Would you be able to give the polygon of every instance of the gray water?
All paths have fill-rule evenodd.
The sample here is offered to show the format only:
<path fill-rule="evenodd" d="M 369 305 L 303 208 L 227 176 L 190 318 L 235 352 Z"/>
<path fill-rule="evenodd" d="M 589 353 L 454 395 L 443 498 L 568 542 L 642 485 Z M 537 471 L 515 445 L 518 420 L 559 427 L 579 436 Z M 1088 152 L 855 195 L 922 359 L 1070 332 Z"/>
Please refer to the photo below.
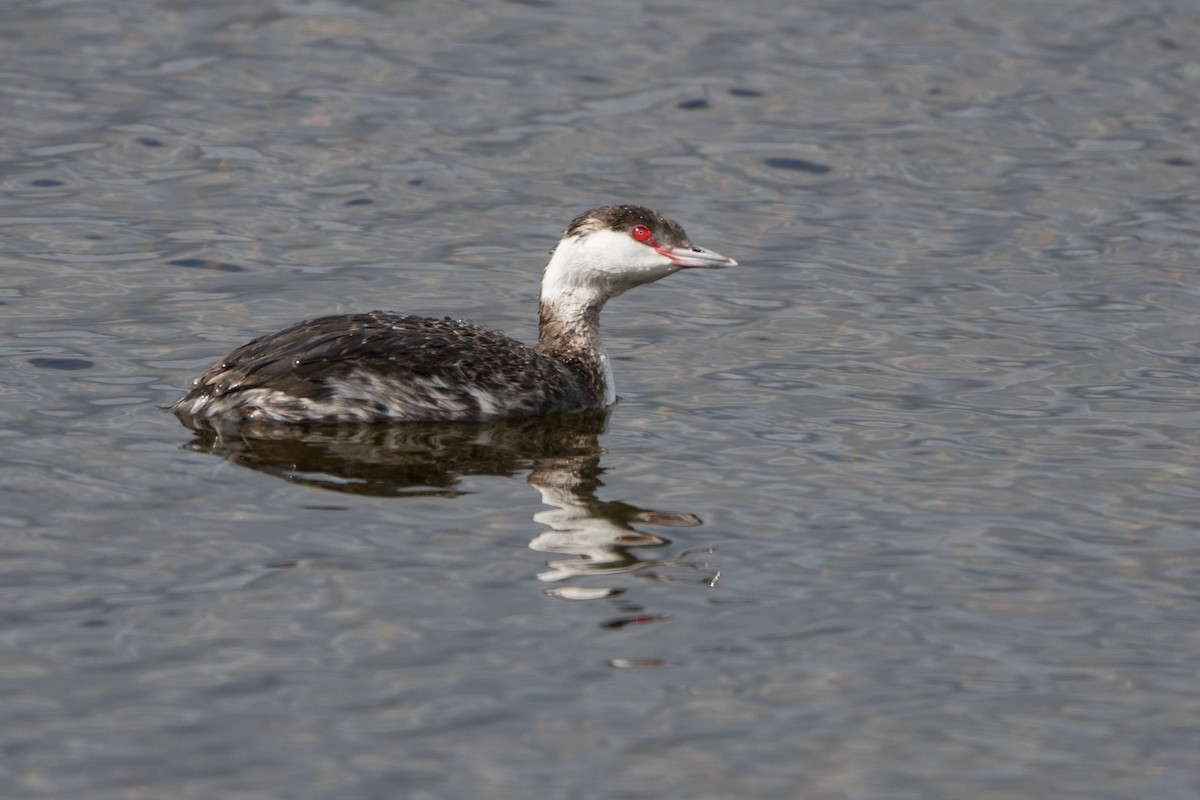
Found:
<path fill-rule="evenodd" d="M 0 796 L 7 798 L 1193 798 L 1200 794 L 1200 189 L 1200 12 L 1190 4 L 1140 0 L 836 2 L 239 2 L 14 0 L 0 10 L 0 436 L 3 476 L 0 510 Z M 607 202 L 643 202 L 680 220 L 696 243 L 738 258 L 735 270 L 685 273 L 611 303 L 604 322 L 622 401 L 606 416 L 543 423 L 248 436 L 242 443 L 197 439 L 163 410 L 204 367 L 240 341 L 307 316 L 380 307 L 472 319 L 530 340 L 544 255 L 574 213 Z"/>

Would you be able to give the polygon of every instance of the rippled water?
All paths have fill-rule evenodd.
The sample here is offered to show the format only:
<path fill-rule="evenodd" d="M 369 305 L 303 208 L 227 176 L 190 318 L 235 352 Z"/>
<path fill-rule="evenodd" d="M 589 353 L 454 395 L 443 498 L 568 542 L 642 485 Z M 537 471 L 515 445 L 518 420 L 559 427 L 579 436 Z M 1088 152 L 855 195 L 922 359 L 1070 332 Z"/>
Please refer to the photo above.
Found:
<path fill-rule="evenodd" d="M 3 450 L 0 795 L 14 797 L 1194 798 L 1200 791 L 1200 354 L 1200 60 L 1200 13 L 1185 4 L 1126 2 L 585 3 L 572 0 L 509 2 L 87 3 L 17 0 L 4 6 L 0 188 L 0 434 Z M 738 258 L 738 269 L 677 277 L 614 301 L 605 319 L 622 401 L 609 415 L 527 424 L 356 430 L 324 435 L 256 431 L 235 442 L 195 438 L 163 410 L 197 372 L 237 342 L 308 315 L 380 307 L 465 317 L 532 338 L 538 273 L 559 231 L 578 210 L 610 201 L 643 202 L 680 219 L 696 242 Z"/>

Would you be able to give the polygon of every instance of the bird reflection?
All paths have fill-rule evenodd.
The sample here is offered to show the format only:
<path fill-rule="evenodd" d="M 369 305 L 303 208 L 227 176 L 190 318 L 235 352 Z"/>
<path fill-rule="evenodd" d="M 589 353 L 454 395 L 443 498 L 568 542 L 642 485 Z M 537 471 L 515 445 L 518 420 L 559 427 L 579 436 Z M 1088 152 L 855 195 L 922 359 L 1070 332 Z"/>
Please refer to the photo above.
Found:
<path fill-rule="evenodd" d="M 547 562 L 548 570 L 538 576 L 541 581 L 559 582 L 578 577 L 612 575 L 654 568 L 683 566 L 690 552 L 671 560 L 641 558 L 632 553 L 632 549 L 659 548 L 671 543 L 667 538 L 637 530 L 632 524 L 642 523 L 668 527 L 689 527 L 701 524 L 701 520 L 693 514 L 650 511 L 621 502 L 601 501 L 596 496 L 602 472 L 598 449 L 589 453 L 544 457 L 536 461 L 527 482 L 538 490 L 549 509 L 534 515 L 534 520 L 551 528 L 533 538 L 529 548 L 542 552 L 571 555 L 576 557 Z M 547 594 L 564 599 L 595 599 L 621 593 L 617 588 L 572 585 L 548 589 Z M 672 573 L 656 571 L 648 575 L 661 580 L 675 580 Z M 705 580 L 715 583 L 715 575 Z"/>
<path fill-rule="evenodd" d="M 234 463 L 296 483 L 352 494 L 383 497 L 404 496 L 457 496 L 463 494 L 462 479 L 473 476 L 512 476 L 529 470 L 542 458 L 590 454 L 599 459 L 598 436 L 603 430 L 608 416 L 603 412 L 482 423 L 423 423 L 310 426 L 244 424 L 239 428 L 219 430 L 199 429 L 185 448 L 221 456 Z"/>
<path fill-rule="evenodd" d="M 578 585 L 594 579 L 635 572 L 660 581 L 693 580 L 715 585 L 717 575 L 692 562 L 693 551 L 671 559 L 654 559 L 632 552 L 671 544 L 665 537 L 638 530 L 636 524 L 681 528 L 702 524 L 693 514 L 650 511 L 623 502 L 603 501 L 595 496 L 602 483 L 600 435 L 605 429 L 609 412 L 600 412 L 481 423 L 423 423 L 321 427 L 246 425 L 235 431 L 199 430 L 185 448 L 223 457 L 231 462 L 295 483 L 352 494 L 383 497 L 424 496 L 455 497 L 464 494 L 463 479 L 472 476 L 513 476 L 527 471 L 527 482 L 539 492 L 548 509 L 534 514 L 534 520 L 550 528 L 531 539 L 531 549 L 568 557 L 550 561 L 539 579 L 555 585 L 546 594 L 566 600 L 595 599 L 620 595 L 623 590 L 613 586 Z M 604 628 L 661 620 L 660 616 L 636 614 L 607 622 Z M 638 612 L 641 608 L 625 605 L 622 611 Z"/>

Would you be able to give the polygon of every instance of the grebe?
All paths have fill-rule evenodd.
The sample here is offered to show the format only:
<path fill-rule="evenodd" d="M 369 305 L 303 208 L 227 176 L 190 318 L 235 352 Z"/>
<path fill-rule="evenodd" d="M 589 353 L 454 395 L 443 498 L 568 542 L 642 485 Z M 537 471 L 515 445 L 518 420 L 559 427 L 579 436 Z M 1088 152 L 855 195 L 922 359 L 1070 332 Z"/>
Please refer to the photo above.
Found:
<path fill-rule="evenodd" d="M 607 301 L 636 286 L 653 282 L 685 268 L 713 269 L 736 265 L 734 260 L 691 244 L 680 224 L 648 208 L 627 205 L 597 207 L 574 218 L 552 253 L 541 284 L 538 345 L 531 348 L 505 335 L 465 321 L 399 315 L 381 311 L 324 317 L 305 321 L 241 345 L 197 378 L 189 392 L 171 408 L 190 427 L 215 427 L 243 421 L 278 423 L 324 423 L 394 421 L 466 421 L 602 409 L 617 400 L 610 365 L 600 339 L 599 314 Z"/>

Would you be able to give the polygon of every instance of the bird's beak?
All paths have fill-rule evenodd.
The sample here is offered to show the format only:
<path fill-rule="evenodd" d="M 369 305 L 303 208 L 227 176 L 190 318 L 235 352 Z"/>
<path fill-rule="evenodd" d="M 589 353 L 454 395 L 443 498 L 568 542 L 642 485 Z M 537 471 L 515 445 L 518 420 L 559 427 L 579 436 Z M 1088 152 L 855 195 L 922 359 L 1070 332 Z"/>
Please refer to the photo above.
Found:
<path fill-rule="evenodd" d="M 718 269 L 737 265 L 736 261 L 713 251 L 693 246 L 676 248 L 660 247 L 654 248 L 657 252 L 671 260 L 673 264 L 681 268 Z"/>

